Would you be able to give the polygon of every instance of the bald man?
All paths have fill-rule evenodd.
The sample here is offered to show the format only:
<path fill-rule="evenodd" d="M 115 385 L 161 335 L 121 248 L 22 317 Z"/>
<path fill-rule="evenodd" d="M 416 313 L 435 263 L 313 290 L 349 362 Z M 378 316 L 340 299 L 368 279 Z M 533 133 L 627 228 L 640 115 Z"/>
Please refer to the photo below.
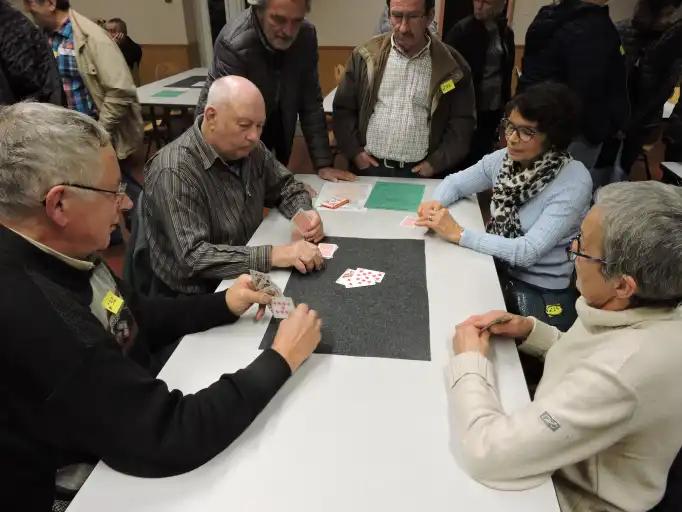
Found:
<path fill-rule="evenodd" d="M 255 85 L 244 77 L 230 76 L 217 79 L 209 89 L 205 111 L 182 136 L 158 152 L 145 166 L 145 195 L 142 209 L 149 245 L 151 265 L 155 280 L 155 290 L 164 295 L 195 294 L 213 291 L 222 279 L 231 278 L 252 270 L 268 272 L 274 267 L 283 268 L 294 267 L 303 274 L 321 268 L 323 259 L 316 245 L 324 236 L 321 218 L 312 208 L 310 196 L 290 172 L 273 157 L 260 140 L 266 117 L 263 96 Z M 288 219 L 303 209 L 310 220 L 310 230 L 303 235 L 304 239 L 285 246 L 245 246 L 262 221 L 264 207 L 278 209 Z"/>

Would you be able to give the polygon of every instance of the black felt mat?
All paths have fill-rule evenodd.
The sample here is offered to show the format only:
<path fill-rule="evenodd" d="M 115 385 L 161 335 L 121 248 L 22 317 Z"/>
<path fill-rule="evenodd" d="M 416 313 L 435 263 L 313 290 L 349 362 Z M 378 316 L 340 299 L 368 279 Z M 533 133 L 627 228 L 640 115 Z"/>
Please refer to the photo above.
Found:
<path fill-rule="evenodd" d="M 428 295 L 426 283 L 424 240 L 390 240 L 328 237 L 324 242 L 340 245 L 333 259 L 326 261 L 326 268 L 319 272 L 303 275 L 294 270 L 284 291 L 284 295 L 292 298 L 296 304 L 304 302 L 319 312 L 323 320 L 322 341 L 316 352 L 355 356 L 376 357 L 418 360 L 430 360 L 430 341 Z M 359 267 L 386 272 L 382 282 L 373 286 L 347 289 L 335 282 L 347 268 Z M 260 345 L 261 349 L 270 347 L 280 321 L 272 319 Z"/>
<path fill-rule="evenodd" d="M 196 75 L 198 76 L 192 76 L 179 81 L 172 84 L 165 85 L 164 87 L 186 88 L 190 88 L 194 87 L 194 84 L 207 80 L 207 76 Z M 202 88 L 202 86 L 196 88 Z"/>

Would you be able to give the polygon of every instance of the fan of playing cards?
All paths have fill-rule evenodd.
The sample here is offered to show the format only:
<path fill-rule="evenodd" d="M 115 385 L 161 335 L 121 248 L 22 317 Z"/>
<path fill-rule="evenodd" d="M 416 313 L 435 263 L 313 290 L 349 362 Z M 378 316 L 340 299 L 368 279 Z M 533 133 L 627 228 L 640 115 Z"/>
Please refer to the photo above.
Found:
<path fill-rule="evenodd" d="M 347 288 L 353 288 L 371 286 L 381 283 L 384 278 L 385 274 L 384 272 L 361 268 L 355 269 L 347 269 L 335 283 L 342 285 Z"/>
<path fill-rule="evenodd" d="M 295 307 L 293 300 L 288 297 L 284 297 L 281 289 L 276 284 L 272 282 L 270 276 L 264 273 L 251 270 L 252 281 L 256 290 L 265 292 L 273 296 L 272 302 L 269 306 L 274 317 L 278 319 L 283 319 L 288 318 L 289 314 L 294 311 Z"/>

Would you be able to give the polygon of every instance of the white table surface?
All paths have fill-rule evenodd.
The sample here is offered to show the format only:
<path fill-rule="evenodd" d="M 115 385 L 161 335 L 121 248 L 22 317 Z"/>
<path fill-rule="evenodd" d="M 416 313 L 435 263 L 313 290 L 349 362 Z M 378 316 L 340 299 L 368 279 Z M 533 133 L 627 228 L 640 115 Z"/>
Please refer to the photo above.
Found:
<path fill-rule="evenodd" d="M 333 113 L 333 102 L 336 94 L 337 88 L 336 86 L 323 100 L 323 109 L 326 114 L 330 114 Z"/>
<path fill-rule="evenodd" d="M 552 482 L 524 492 L 503 492 L 486 488 L 471 479 L 458 467 L 456 442 L 448 402 L 446 366 L 451 349 L 453 326 L 470 315 L 504 305 L 492 259 L 427 235 L 425 245 L 430 312 L 431 362 L 314 354 L 289 381 L 243 435 L 210 462 L 187 474 L 163 479 L 134 478 L 114 471 L 100 462 L 69 508 L 69 512 L 185 512 L 264 511 L 305 512 L 394 511 L 560 512 Z M 173 388 L 191 394 L 213 383 L 222 373 L 236 371 L 254 359 L 268 322 L 254 323 L 253 310 L 235 324 L 185 338 L 159 375 Z M 424 238 L 424 231 L 398 227 L 406 212 L 371 210 L 365 213 L 322 211 L 326 231 L 329 235 L 368 238 Z M 498 375 L 501 402 L 508 412 L 527 404 L 529 399 L 514 343 L 494 341 L 492 355 Z M 250 243 L 286 243 L 290 236 L 290 223 L 275 211 L 265 219 Z M 474 197 L 453 205 L 453 214 L 467 228 L 483 229 L 483 220 Z M 284 289 L 290 272 L 281 270 L 272 272 L 274 280 Z M 437 181 L 409 179 L 409 183 L 427 183 L 427 198 Z M 315 175 L 300 178 L 319 190 L 321 183 Z M 376 178 L 360 178 L 371 183 Z"/>
<path fill-rule="evenodd" d="M 676 162 L 662 162 L 662 164 L 661 165 L 666 167 L 671 172 L 676 175 L 681 179 L 682 179 L 682 163 Z"/>
<path fill-rule="evenodd" d="M 192 88 L 166 87 L 166 85 L 175 83 L 187 78 L 194 76 L 199 76 L 206 77 L 208 73 L 208 68 L 194 68 L 164 79 L 141 86 L 137 90 L 139 100 L 142 105 L 175 106 L 194 107 L 198 102 L 202 88 Z M 155 97 L 154 95 L 163 90 L 181 91 L 183 94 L 173 98 L 163 97 Z"/>

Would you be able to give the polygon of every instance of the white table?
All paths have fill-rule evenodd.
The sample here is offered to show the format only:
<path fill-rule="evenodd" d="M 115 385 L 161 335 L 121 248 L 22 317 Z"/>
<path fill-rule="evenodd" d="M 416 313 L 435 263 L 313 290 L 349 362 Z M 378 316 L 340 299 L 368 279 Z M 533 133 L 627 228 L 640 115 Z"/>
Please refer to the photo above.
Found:
<path fill-rule="evenodd" d="M 237 441 L 207 464 L 188 474 L 162 479 L 145 479 L 125 476 L 100 463 L 73 502 L 68 512 L 185 512 L 189 511 L 290 512 L 407 511 L 559 512 L 552 482 L 524 492 L 502 492 L 489 489 L 470 479 L 458 466 L 448 400 L 446 370 L 454 325 L 471 314 L 504 306 L 492 259 L 428 235 L 425 245 L 430 314 L 431 362 L 314 354 Z M 184 338 L 160 375 L 172 387 L 191 394 L 214 382 L 222 373 L 236 371 L 255 358 L 268 322 L 254 323 L 253 310 L 235 324 Z M 367 212 L 321 212 L 328 235 L 367 238 L 424 238 L 423 231 L 398 227 L 406 213 L 371 210 Z M 502 404 L 508 412 L 527 404 L 529 399 L 514 343 L 494 343 L 492 357 L 496 364 Z M 289 242 L 290 223 L 277 212 L 269 214 L 252 239 L 252 244 Z M 473 198 L 459 202 L 451 210 L 466 228 L 484 229 L 477 201 Z M 275 271 L 272 277 L 283 289 L 290 272 Z M 322 182 L 309 174 L 300 178 L 319 190 Z M 436 181 L 408 180 L 427 185 L 426 197 L 430 196 Z M 369 183 L 377 178 L 360 178 Z"/>
<path fill-rule="evenodd" d="M 682 185 L 682 163 L 676 162 L 662 162 L 661 166 L 663 170 L 663 181 L 669 183 L 678 184 Z"/>
<path fill-rule="evenodd" d="M 336 86 L 323 100 L 323 109 L 325 113 L 325 114 L 329 114 L 333 113 L 333 102 L 336 94 L 337 88 Z"/>
<path fill-rule="evenodd" d="M 208 68 L 194 68 L 158 81 L 147 84 L 137 89 L 139 101 L 141 105 L 176 107 L 194 107 L 198 102 L 202 89 L 191 87 L 166 87 L 170 84 L 174 84 L 188 77 L 197 76 L 207 77 L 208 72 Z M 163 91 L 176 91 L 182 93 L 175 97 L 164 97 L 154 96 Z"/>

